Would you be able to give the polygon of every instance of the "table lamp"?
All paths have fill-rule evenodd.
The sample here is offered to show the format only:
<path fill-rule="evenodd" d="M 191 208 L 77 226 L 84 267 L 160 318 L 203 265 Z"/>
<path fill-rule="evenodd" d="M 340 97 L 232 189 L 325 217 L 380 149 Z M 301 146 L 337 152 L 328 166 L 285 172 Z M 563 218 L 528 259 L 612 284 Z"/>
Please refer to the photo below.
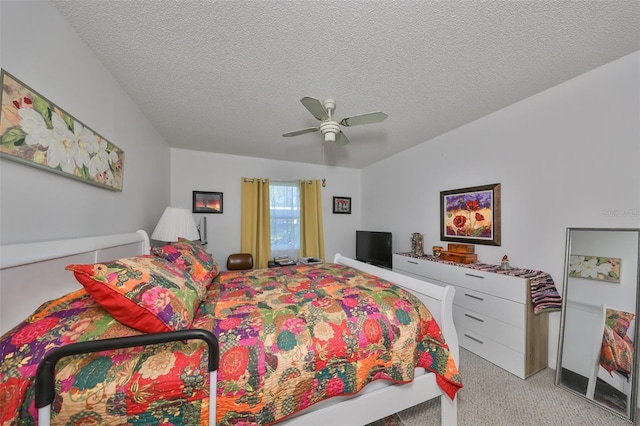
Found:
<path fill-rule="evenodd" d="M 190 240 L 199 240 L 200 238 L 192 213 L 187 209 L 183 208 L 167 207 L 164 212 L 151 236 L 151 239 L 167 242 L 176 242 L 180 238 L 184 238 Z"/>

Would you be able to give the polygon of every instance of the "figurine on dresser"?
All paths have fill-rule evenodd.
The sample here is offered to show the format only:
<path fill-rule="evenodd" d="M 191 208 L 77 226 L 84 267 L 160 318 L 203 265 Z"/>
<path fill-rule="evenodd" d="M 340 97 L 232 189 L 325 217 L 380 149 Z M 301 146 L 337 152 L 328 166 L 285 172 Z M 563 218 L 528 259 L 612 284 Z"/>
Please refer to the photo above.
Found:
<path fill-rule="evenodd" d="M 419 233 L 413 233 L 411 236 L 411 255 L 415 257 L 420 257 L 424 255 L 424 241 L 423 234 Z"/>

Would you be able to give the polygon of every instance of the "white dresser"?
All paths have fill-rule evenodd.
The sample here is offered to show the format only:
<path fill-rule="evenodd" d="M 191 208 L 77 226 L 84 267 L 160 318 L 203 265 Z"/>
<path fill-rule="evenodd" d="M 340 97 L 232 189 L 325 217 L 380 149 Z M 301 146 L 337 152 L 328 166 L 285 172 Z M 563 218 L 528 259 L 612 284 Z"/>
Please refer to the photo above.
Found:
<path fill-rule="evenodd" d="M 529 279 L 479 270 L 423 258 L 414 258 L 398 254 L 393 254 L 393 270 L 400 273 L 441 285 L 449 284 L 455 287 L 453 315 L 460 345 L 504 369 L 523 379 L 547 367 L 548 345 L 548 314 L 534 314 L 531 299 Z"/>

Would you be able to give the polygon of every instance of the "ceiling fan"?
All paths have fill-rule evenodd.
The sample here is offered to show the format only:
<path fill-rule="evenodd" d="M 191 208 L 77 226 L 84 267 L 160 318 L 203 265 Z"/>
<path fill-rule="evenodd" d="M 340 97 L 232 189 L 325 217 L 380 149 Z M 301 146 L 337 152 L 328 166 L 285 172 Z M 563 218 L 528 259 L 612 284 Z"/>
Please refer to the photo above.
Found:
<path fill-rule="evenodd" d="M 282 134 L 285 137 L 290 137 L 318 131 L 319 130 L 324 136 L 324 142 L 332 142 L 342 146 L 349 144 L 349 140 L 340 128 L 340 125 L 345 126 L 350 126 L 382 122 L 389 116 L 383 112 L 374 112 L 355 116 L 342 119 L 340 122 L 333 121 L 332 116 L 335 110 L 336 104 L 333 99 L 326 99 L 323 104 L 317 99 L 310 97 L 303 97 L 300 101 L 311 114 L 317 119 L 321 121 L 320 125 L 316 127 L 311 127 Z"/>

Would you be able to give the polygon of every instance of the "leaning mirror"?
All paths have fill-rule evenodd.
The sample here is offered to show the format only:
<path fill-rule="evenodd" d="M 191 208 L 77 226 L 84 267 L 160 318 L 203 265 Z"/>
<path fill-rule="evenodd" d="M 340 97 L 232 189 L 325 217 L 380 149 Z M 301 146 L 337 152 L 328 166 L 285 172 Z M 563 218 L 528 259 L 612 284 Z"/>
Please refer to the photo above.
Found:
<path fill-rule="evenodd" d="M 566 239 L 565 266 L 563 285 L 563 302 L 556 381 L 557 385 L 577 394 L 631 422 L 636 418 L 636 381 L 638 329 L 637 325 L 640 246 L 640 229 L 568 228 Z"/>

